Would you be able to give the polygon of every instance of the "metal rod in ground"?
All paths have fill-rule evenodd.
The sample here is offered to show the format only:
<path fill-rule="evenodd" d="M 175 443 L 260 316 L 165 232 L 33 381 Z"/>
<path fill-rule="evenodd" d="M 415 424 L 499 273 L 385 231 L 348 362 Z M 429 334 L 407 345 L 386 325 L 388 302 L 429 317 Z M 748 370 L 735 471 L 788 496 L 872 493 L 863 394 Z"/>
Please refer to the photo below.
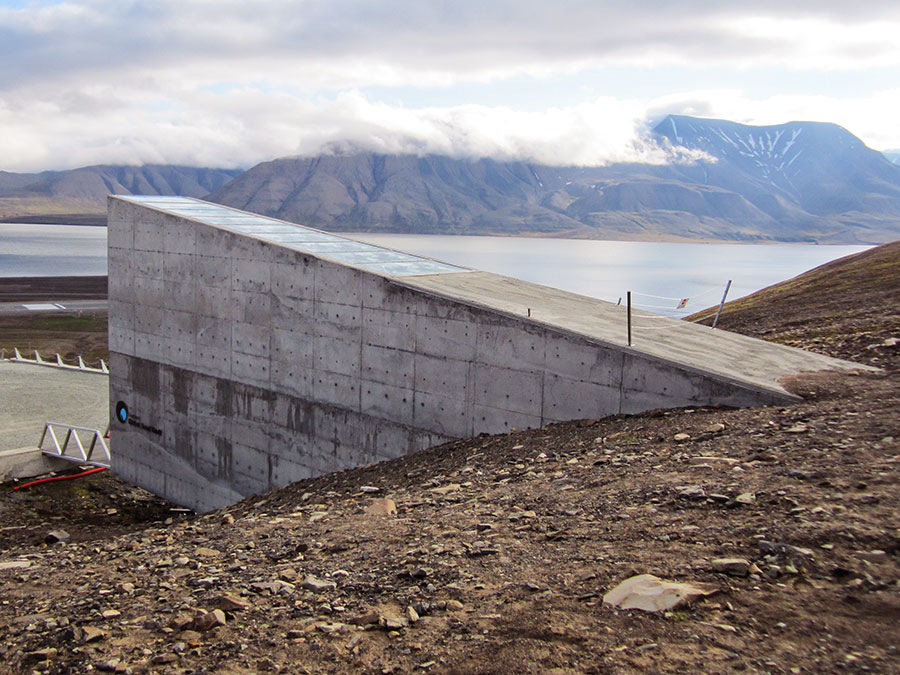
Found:
<path fill-rule="evenodd" d="M 732 280 L 728 280 L 726 287 L 724 292 L 719 306 L 712 326 L 713 330 L 715 328 L 719 319 L 723 307 L 732 282 Z"/>
<path fill-rule="evenodd" d="M 632 341 L 632 312 L 631 291 L 627 291 L 627 345 L 631 347 Z"/>

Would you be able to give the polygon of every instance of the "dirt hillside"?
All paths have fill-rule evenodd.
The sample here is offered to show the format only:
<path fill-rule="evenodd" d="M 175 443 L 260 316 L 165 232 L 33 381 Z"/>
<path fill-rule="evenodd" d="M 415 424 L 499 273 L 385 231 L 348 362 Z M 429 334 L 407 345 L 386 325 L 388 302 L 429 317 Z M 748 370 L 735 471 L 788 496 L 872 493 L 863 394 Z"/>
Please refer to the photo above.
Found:
<path fill-rule="evenodd" d="M 900 333 L 900 240 L 867 251 L 830 262 L 792 279 L 726 304 L 719 321 L 719 328 L 876 366 L 896 364 L 893 356 L 897 350 L 883 350 L 874 346 Z M 710 325 L 717 309 L 713 307 L 686 318 Z"/>
<path fill-rule="evenodd" d="M 727 311 L 723 325 L 879 365 L 880 374 L 808 375 L 789 383 L 805 402 L 785 408 L 671 410 L 577 422 L 457 442 L 382 464 L 308 480 L 205 516 L 183 513 L 104 474 L 12 492 L 9 484 L 0 489 L 0 657 L 9 672 L 256 673 L 557 673 L 660 672 L 827 673 L 900 671 L 900 547 L 898 324 L 882 321 L 897 290 L 898 246 L 888 245 L 805 280 L 769 289 L 768 310 L 753 304 Z M 666 613 L 613 609 L 602 597 L 624 579 L 641 573 L 713 587 L 717 593 Z M 855 276 L 824 314 L 818 313 L 822 287 L 849 271 Z M 63 529 L 70 535 L 67 543 L 45 543 L 49 531 Z M 863 276 L 884 255 L 887 273 Z M 844 327 L 823 333 L 827 322 Z"/>

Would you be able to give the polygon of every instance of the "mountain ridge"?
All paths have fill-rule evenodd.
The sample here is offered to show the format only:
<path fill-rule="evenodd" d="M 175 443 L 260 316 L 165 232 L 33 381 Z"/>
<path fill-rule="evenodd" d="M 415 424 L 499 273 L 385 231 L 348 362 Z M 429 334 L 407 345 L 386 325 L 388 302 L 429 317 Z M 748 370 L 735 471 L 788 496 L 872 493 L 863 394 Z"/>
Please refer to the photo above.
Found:
<path fill-rule="evenodd" d="M 900 237 L 900 168 L 842 127 L 830 123 L 798 122 L 759 127 L 727 121 L 668 115 L 653 130 L 658 143 L 667 150 L 686 149 L 700 158 L 693 162 L 660 165 L 618 164 L 597 167 L 549 166 L 531 162 L 452 158 L 438 155 L 384 155 L 368 152 L 274 159 L 251 168 L 208 196 L 211 201 L 327 230 L 467 234 L 534 234 L 606 239 L 710 239 L 732 241 L 786 241 L 832 243 L 883 243 Z"/>
<path fill-rule="evenodd" d="M 529 235 L 603 239 L 755 241 L 878 244 L 900 239 L 900 167 L 839 125 L 819 122 L 789 122 L 781 125 L 753 126 L 727 121 L 668 114 L 651 130 L 656 143 L 674 156 L 693 156 L 695 161 L 664 164 L 619 163 L 602 166 L 550 166 L 527 161 L 423 155 L 390 155 L 354 150 L 310 157 L 282 157 L 258 164 L 247 171 L 149 165 L 141 167 L 94 166 L 63 172 L 20 174 L 0 172 L 0 218 L 27 218 L 27 214 L 89 214 L 102 219 L 106 194 L 166 194 L 196 197 L 326 230 L 456 234 Z"/>
<path fill-rule="evenodd" d="M 116 165 L 96 165 L 64 171 L 47 171 L 31 174 L 22 174 L 0 171 L 0 218 L 8 219 L 21 217 L 25 220 L 33 220 L 35 215 L 106 214 L 106 194 L 135 194 L 191 196 L 201 198 L 237 176 L 241 170 L 216 169 L 168 165 L 121 166 Z"/>

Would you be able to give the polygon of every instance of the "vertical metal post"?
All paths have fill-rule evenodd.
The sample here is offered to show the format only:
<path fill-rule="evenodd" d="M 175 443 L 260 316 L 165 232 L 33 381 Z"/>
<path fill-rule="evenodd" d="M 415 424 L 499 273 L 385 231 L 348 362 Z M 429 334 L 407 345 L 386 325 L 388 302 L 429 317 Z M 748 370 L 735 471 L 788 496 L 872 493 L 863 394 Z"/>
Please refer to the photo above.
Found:
<path fill-rule="evenodd" d="M 631 295 L 631 291 L 627 291 L 627 345 L 631 347 L 632 341 L 632 310 Z"/>
<path fill-rule="evenodd" d="M 732 280 L 728 280 L 726 287 L 724 292 L 712 326 L 713 330 L 715 328 L 719 319 L 723 307 L 732 282 Z"/>

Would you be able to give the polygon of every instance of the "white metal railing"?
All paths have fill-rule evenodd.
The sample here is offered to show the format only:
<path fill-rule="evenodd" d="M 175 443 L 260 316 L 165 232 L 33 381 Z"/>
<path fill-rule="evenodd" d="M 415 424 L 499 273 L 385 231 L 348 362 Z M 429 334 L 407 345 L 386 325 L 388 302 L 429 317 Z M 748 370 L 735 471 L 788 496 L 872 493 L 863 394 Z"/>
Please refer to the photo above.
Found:
<path fill-rule="evenodd" d="M 109 468 L 111 461 L 109 449 L 101 432 L 94 429 L 47 421 L 38 447 L 45 455 L 84 464 Z M 61 444 L 56 431 L 65 431 L 65 436 Z M 44 447 L 45 441 L 49 438 L 52 443 L 52 447 Z M 83 439 L 80 434 L 90 434 L 90 438 Z"/>
<path fill-rule="evenodd" d="M 88 372 L 108 374 L 109 371 L 106 363 L 101 359 L 99 368 L 90 367 L 85 364 L 83 358 L 79 355 L 77 365 L 69 364 L 65 363 L 59 353 L 55 354 L 55 360 L 47 360 L 41 357 L 40 353 L 36 349 L 34 352 L 34 358 L 28 358 L 22 355 L 18 348 L 13 348 L 13 356 L 7 357 L 5 349 L 0 350 L 0 361 L 4 360 L 23 363 L 27 363 L 52 367 Z"/>

